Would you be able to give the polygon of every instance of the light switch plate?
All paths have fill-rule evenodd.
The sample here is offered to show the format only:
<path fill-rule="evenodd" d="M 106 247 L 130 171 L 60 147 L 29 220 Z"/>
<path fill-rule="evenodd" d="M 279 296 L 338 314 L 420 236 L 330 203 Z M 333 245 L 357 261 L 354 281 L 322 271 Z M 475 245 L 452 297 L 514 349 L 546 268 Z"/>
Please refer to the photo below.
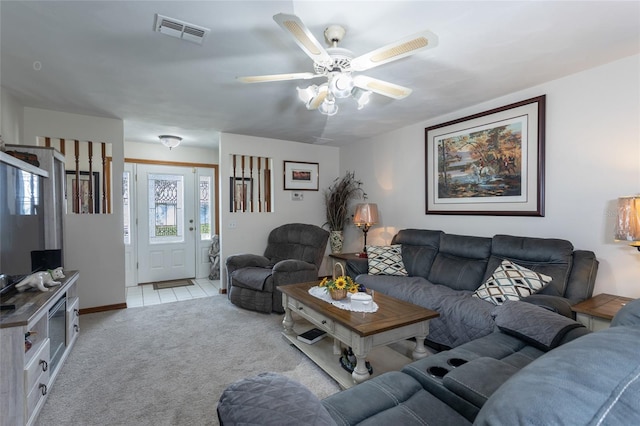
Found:
<path fill-rule="evenodd" d="M 303 201 L 304 197 L 304 194 L 301 192 L 292 192 L 291 195 L 291 199 L 294 201 Z"/>

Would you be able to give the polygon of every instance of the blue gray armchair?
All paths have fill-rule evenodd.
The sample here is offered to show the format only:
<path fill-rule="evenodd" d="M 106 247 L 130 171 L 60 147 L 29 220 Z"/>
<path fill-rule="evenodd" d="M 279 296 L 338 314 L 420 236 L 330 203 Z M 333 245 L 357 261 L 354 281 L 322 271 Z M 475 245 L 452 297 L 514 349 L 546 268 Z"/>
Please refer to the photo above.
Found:
<path fill-rule="evenodd" d="M 248 254 L 238 254 L 229 256 L 226 260 L 228 296 L 231 302 L 240 307 L 251 310 L 268 313 L 274 312 L 283 313 L 282 298 L 281 292 L 276 289 L 277 286 L 318 280 L 318 272 L 324 256 L 329 234 L 326 230 L 314 225 L 298 223 L 281 225 L 270 232 L 264 255 Z"/>

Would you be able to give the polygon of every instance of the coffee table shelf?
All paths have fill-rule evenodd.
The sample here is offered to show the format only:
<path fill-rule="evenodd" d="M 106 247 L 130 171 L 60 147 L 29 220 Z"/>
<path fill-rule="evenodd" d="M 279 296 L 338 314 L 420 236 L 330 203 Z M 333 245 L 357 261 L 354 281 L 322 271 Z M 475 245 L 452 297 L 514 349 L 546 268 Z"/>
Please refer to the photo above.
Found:
<path fill-rule="evenodd" d="M 437 312 L 381 294 L 375 294 L 375 301 L 378 305 L 378 311 L 374 313 L 353 312 L 341 309 L 313 296 L 307 292 L 319 282 L 311 282 L 277 287 L 283 294 L 283 304 L 285 311 L 283 322 L 285 338 L 304 353 L 339 383 L 342 387 L 346 388 L 371 378 L 364 363 L 367 359 L 374 368 L 374 376 L 386 371 L 398 370 L 412 360 L 389 347 L 412 337 L 416 338 L 415 347 L 411 355 L 413 359 L 419 359 L 429 354 L 423 343 L 428 333 L 430 320 L 439 316 Z M 357 361 L 355 368 L 349 381 L 349 374 L 339 364 L 341 344 L 352 348 Z M 330 337 L 311 345 L 297 340 L 297 335 L 314 326 L 326 331 Z M 307 322 L 305 326 L 301 318 Z"/>
<path fill-rule="evenodd" d="M 343 390 L 355 385 L 352 375 L 341 367 L 339 360 L 340 354 L 333 353 L 334 339 L 329 336 L 313 344 L 307 344 L 297 339 L 297 335 L 315 327 L 312 323 L 301 318 L 295 321 L 294 330 L 295 334 L 291 335 L 284 332 L 282 334 L 285 340 L 296 347 L 338 383 Z M 389 371 L 398 371 L 412 361 L 411 353 L 415 344 L 410 341 L 402 341 L 392 345 L 376 347 L 366 357 L 373 369 L 373 373 L 370 377 L 375 377 Z"/>

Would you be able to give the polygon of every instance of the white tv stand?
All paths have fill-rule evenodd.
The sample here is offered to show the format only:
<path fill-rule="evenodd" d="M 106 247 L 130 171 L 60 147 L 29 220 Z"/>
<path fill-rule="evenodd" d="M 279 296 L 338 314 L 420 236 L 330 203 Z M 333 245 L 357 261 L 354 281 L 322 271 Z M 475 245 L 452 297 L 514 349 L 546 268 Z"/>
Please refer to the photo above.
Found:
<path fill-rule="evenodd" d="M 62 284 L 47 293 L 33 290 L 2 297 L 2 304 L 15 304 L 15 310 L 0 311 L 0 384 L 0 426 L 31 425 L 35 420 L 45 401 L 60 368 L 71 351 L 79 332 L 79 302 L 77 284 L 79 273 L 75 271 L 64 271 L 66 278 L 61 280 Z M 59 328 L 51 333 L 49 312 L 62 298 L 66 298 L 66 309 L 55 320 L 60 321 L 64 316 L 64 338 Z M 51 349 L 56 341 L 63 341 L 62 352 L 55 366 L 51 367 Z M 27 350 L 25 343 L 25 334 L 30 332 L 31 347 Z"/>

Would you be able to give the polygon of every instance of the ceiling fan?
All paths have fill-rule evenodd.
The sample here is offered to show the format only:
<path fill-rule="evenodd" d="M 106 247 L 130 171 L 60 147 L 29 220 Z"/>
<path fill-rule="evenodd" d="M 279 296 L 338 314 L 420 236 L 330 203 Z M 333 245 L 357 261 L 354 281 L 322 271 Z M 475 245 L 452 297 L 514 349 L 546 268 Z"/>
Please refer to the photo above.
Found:
<path fill-rule="evenodd" d="M 363 75 L 353 75 L 354 72 L 361 72 L 414 54 L 422 50 L 437 46 L 438 38 L 433 32 L 425 31 L 409 36 L 360 56 L 355 57 L 350 50 L 338 47 L 346 32 L 344 28 L 338 25 L 330 25 L 325 29 L 324 34 L 331 47 L 325 49 L 313 35 L 298 16 L 281 13 L 273 16 L 276 22 L 293 37 L 300 48 L 314 61 L 314 72 L 308 72 L 238 77 L 239 82 L 254 83 L 293 80 L 305 80 L 319 78 L 326 78 L 327 82 L 305 88 L 297 88 L 299 98 L 304 102 L 307 109 L 312 110 L 316 109 L 323 114 L 331 116 L 337 114 L 336 98 L 354 97 L 360 110 L 366 105 L 372 92 L 395 99 L 405 98 L 413 91 L 409 88 Z"/>

